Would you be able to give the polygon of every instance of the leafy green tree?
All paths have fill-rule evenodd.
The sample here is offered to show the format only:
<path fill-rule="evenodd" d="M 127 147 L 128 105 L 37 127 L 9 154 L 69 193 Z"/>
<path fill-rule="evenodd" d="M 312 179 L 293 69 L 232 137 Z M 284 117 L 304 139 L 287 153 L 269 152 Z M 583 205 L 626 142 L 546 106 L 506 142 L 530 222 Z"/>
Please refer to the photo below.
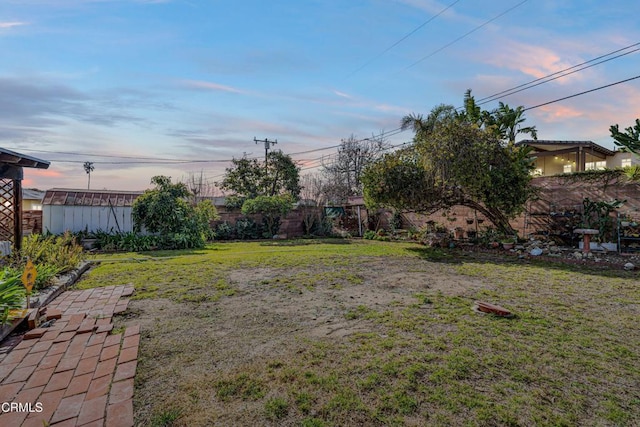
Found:
<path fill-rule="evenodd" d="M 217 184 L 221 189 L 231 191 L 238 197 L 244 199 L 253 198 L 263 193 L 264 189 L 264 180 L 265 170 L 264 166 L 255 159 L 250 159 L 246 157 L 232 160 L 232 166 L 226 169 L 224 178 L 221 182 Z"/>
<path fill-rule="evenodd" d="M 173 184 L 170 177 L 164 176 L 154 176 L 150 182 L 156 187 L 146 191 L 134 201 L 132 209 L 132 216 L 136 233 L 143 228 L 152 233 L 158 233 L 174 243 L 176 247 L 201 247 L 211 235 L 209 223 L 218 217 L 216 209 L 210 201 L 203 201 L 196 205 L 190 204 L 187 200 L 190 194 L 184 183 Z"/>
<path fill-rule="evenodd" d="M 366 170 L 363 177 L 365 201 L 368 207 L 386 206 L 398 209 L 430 213 L 457 205 L 467 206 L 481 212 L 504 234 L 514 234 L 508 220 L 520 213 L 532 192 L 529 173 L 532 168 L 532 161 L 526 148 L 507 147 L 492 132 L 480 128 L 474 124 L 458 120 L 443 120 L 428 134 L 416 135 L 413 146 L 386 156 Z"/>
<path fill-rule="evenodd" d="M 267 157 L 266 172 L 264 179 L 264 190 L 263 194 L 271 196 L 286 194 L 290 195 L 295 201 L 299 198 L 301 190 L 299 173 L 300 169 L 295 163 L 290 156 L 285 154 L 282 151 L 276 150 L 270 152 Z"/>
<path fill-rule="evenodd" d="M 523 106 L 512 108 L 507 104 L 500 102 L 498 108 L 490 111 L 482 110 L 473 97 L 469 88 L 464 94 L 464 108 L 459 112 L 451 105 L 441 104 L 433 108 L 425 120 L 422 115 L 412 114 L 404 117 L 401 122 L 402 129 L 413 128 L 417 138 L 423 137 L 434 131 L 438 125 L 451 121 L 471 124 L 492 133 L 507 144 L 514 145 L 518 134 L 529 134 L 533 139 L 537 139 L 537 130 L 535 126 L 522 126 L 526 119 L 524 116 L 525 110 Z"/>
<path fill-rule="evenodd" d="M 299 168 L 290 156 L 278 151 L 273 151 L 268 154 L 266 164 L 254 159 L 243 158 L 232 160 L 233 166 L 227 168 L 223 179 L 218 185 L 221 189 L 229 191 L 242 200 L 251 199 L 263 195 L 273 196 L 279 194 L 288 194 L 297 200 L 301 190 L 299 183 Z"/>
<path fill-rule="evenodd" d="M 265 237 L 273 237 L 278 231 L 281 217 L 286 216 L 293 208 L 293 199 L 291 195 L 287 194 L 283 195 L 261 196 L 246 200 L 241 208 L 244 215 L 257 214 L 261 214 L 267 229 Z"/>
<path fill-rule="evenodd" d="M 636 119 L 634 126 L 627 127 L 624 132 L 620 132 L 618 124 L 612 125 L 610 129 L 611 136 L 614 140 L 614 144 L 622 148 L 621 151 L 627 151 L 639 154 L 640 152 L 640 119 Z"/>

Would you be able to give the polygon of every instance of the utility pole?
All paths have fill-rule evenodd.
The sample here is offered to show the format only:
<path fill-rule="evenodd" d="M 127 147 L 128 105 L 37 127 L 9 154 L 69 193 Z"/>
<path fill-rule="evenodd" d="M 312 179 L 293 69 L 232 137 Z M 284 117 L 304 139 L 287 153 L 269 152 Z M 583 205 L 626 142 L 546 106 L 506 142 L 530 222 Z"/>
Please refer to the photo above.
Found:
<path fill-rule="evenodd" d="M 254 136 L 254 141 L 256 144 L 260 142 L 263 142 L 265 147 L 265 165 L 266 167 L 268 156 L 268 152 L 271 146 L 277 144 L 277 140 L 271 141 L 267 139 L 261 140 L 257 140 Z"/>

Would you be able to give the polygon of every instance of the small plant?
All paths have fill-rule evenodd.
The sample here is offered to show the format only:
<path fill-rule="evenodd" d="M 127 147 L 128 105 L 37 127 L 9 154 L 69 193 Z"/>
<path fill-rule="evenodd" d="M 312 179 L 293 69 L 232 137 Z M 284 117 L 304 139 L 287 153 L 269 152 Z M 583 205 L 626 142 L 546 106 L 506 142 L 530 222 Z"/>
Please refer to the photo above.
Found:
<path fill-rule="evenodd" d="M 23 308 L 22 306 L 26 291 L 21 282 L 21 274 L 10 273 L 5 270 L 4 276 L 0 282 L 0 326 L 8 323 L 9 313 L 10 310 Z"/>
<path fill-rule="evenodd" d="M 274 421 L 280 420 L 288 415 L 288 410 L 289 410 L 287 401 L 284 399 L 279 397 L 275 397 L 268 400 L 265 404 L 265 414 L 268 419 Z"/>
<path fill-rule="evenodd" d="M 179 419 L 183 412 L 179 409 L 166 409 L 156 415 L 153 419 L 151 425 L 154 427 L 169 427 L 175 425 L 175 422 Z"/>
<path fill-rule="evenodd" d="M 611 201 L 592 201 L 588 198 L 583 199 L 583 221 L 582 226 L 585 228 L 596 229 L 600 232 L 593 239 L 600 242 L 605 241 L 611 241 L 613 237 L 612 234 L 614 229 L 613 220 L 611 213 L 622 206 L 627 201 L 615 199 Z"/>
<path fill-rule="evenodd" d="M 370 240 L 374 240 L 376 236 L 376 232 L 372 230 L 366 230 L 363 236 L 364 239 Z"/>

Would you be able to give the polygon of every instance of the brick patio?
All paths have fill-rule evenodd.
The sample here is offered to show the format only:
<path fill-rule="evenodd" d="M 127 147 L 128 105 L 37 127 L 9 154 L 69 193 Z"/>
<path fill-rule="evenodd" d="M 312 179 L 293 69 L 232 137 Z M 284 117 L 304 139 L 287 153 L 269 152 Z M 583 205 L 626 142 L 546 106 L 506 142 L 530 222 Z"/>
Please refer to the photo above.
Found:
<path fill-rule="evenodd" d="M 22 341 L 8 352 L 0 355 L 0 402 L 32 403 L 32 412 L 7 412 L 0 414 L 0 426 L 89 426 L 128 427 L 133 426 L 133 406 L 132 402 L 138 350 L 140 340 L 139 326 L 130 327 L 122 332 L 113 333 L 112 315 L 126 311 L 129 296 L 135 291 L 131 284 L 78 291 L 65 291 L 48 306 L 48 310 L 60 310 L 62 317 L 50 327 L 33 329 L 23 336 Z M 42 411 L 36 412 L 36 402 L 42 405 Z"/>

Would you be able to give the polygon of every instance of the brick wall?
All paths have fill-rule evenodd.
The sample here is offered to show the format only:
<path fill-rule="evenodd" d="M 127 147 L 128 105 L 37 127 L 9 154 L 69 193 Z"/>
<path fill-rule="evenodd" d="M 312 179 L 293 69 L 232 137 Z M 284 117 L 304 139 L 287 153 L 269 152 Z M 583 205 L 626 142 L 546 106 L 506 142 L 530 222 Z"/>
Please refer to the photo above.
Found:
<path fill-rule="evenodd" d="M 43 217 L 42 216 L 42 210 L 26 210 L 22 212 L 22 217 L 23 235 L 34 234 L 41 234 L 42 232 Z"/>
<path fill-rule="evenodd" d="M 582 202 L 585 197 L 595 201 L 627 200 L 625 204 L 619 209 L 619 214 L 626 214 L 640 223 L 640 184 L 627 182 L 577 181 L 567 178 L 555 176 L 534 178 L 532 184 L 540 190 L 536 200 L 527 203 L 524 213 L 512 221 L 512 225 L 518 232 L 521 237 L 539 233 L 572 231 L 574 224 L 570 222 L 573 214 L 582 212 Z M 482 215 L 469 208 L 461 206 L 454 206 L 446 216 L 441 210 L 431 215 L 405 214 L 406 223 L 417 228 L 422 226 L 429 220 L 443 225 L 450 230 L 460 227 L 464 230 L 481 230 L 492 225 Z"/>
<path fill-rule="evenodd" d="M 303 209 L 296 209 L 287 214 L 286 217 L 282 218 L 278 235 L 285 235 L 289 238 L 294 237 L 300 237 L 304 235 L 304 227 L 303 229 L 304 216 L 310 211 Z M 238 218 L 242 218 L 249 217 L 259 224 L 263 223 L 261 215 L 243 215 L 239 210 L 232 210 L 230 211 L 223 207 L 219 206 L 217 208 L 220 218 L 216 223 L 225 222 L 225 221 L 233 225 Z M 321 212 L 321 208 L 313 208 Z"/>

